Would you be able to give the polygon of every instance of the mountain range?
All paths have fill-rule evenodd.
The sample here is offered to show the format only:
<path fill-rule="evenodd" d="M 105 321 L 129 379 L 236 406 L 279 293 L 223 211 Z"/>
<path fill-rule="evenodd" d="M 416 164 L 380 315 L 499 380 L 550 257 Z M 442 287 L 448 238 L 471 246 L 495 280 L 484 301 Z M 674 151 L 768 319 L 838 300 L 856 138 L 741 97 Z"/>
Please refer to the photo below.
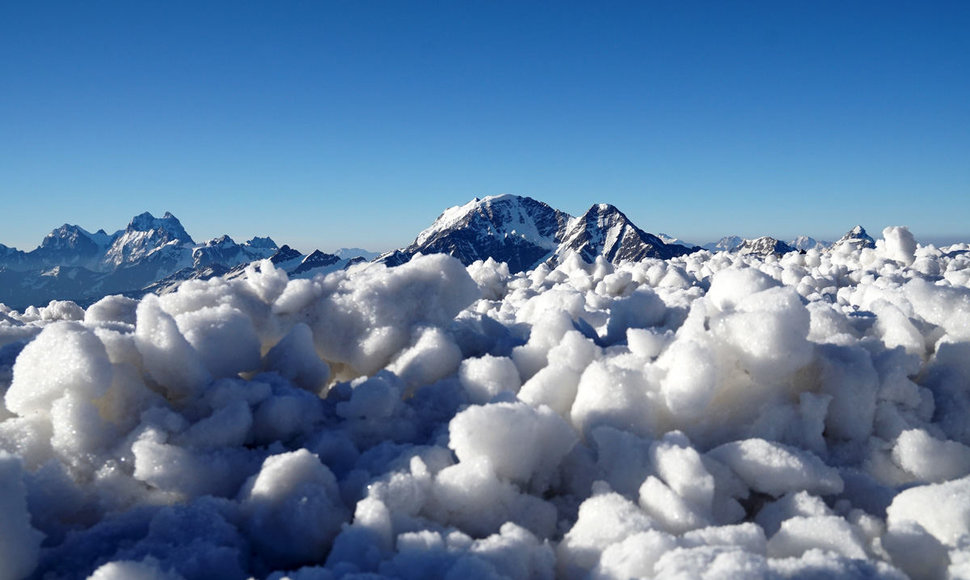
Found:
<path fill-rule="evenodd" d="M 72 300 L 84 306 L 112 293 L 139 296 L 148 292 L 166 293 L 187 280 L 239 275 L 251 261 L 269 259 L 291 277 L 311 277 L 372 260 L 391 266 L 402 264 L 417 254 L 448 253 L 467 265 L 488 258 L 507 263 L 511 272 L 528 271 L 544 263 L 554 265 L 567 255 L 576 254 L 589 263 L 601 256 L 613 263 L 654 258 L 667 259 L 703 250 L 765 255 L 824 248 L 829 245 L 803 236 L 789 243 L 766 237 L 748 240 L 733 235 L 704 246 L 694 246 L 665 234 L 653 235 L 639 228 L 615 206 L 597 203 L 577 218 L 529 197 L 501 195 L 474 199 L 465 205 L 448 208 L 407 247 L 379 255 L 356 248 L 342 249 L 332 254 L 316 250 L 306 255 L 284 244 L 281 248 L 269 237 L 254 237 L 241 245 L 226 235 L 197 244 L 174 215 L 166 212 L 160 219 L 147 212 L 134 217 L 125 229 L 109 234 L 102 230 L 92 233 L 76 225 L 66 224 L 50 232 L 36 249 L 26 252 L 0 244 L 0 303 L 17 309 L 46 304 L 52 299 Z M 855 247 L 874 247 L 874 240 L 858 225 L 834 245 L 849 244 Z"/>
<path fill-rule="evenodd" d="M 509 195 L 501 195 L 475 199 L 467 204 L 450 208 L 441 214 L 429 228 L 421 232 L 410 246 L 380 256 L 377 260 L 390 265 L 397 265 L 408 260 L 416 254 L 447 253 L 456 257 L 466 265 L 488 258 L 507 263 L 511 272 L 527 271 L 544 262 L 554 263 L 569 252 L 575 252 L 589 263 L 601 255 L 611 262 L 634 261 L 649 257 L 665 259 L 689 253 L 701 248 L 665 243 L 658 237 L 641 230 L 613 205 L 595 204 L 581 216 L 574 217 L 532 198 Z"/>
<path fill-rule="evenodd" d="M 141 295 L 147 292 L 164 292 L 187 280 L 227 275 L 253 261 L 269 258 L 293 277 L 306 277 L 340 268 L 371 257 L 341 256 L 315 251 L 307 256 L 285 245 L 280 247 L 269 237 L 255 237 L 240 245 L 227 235 L 201 243 L 195 242 L 175 216 L 166 212 L 160 219 L 147 212 L 133 217 L 126 228 L 109 235 L 103 230 L 92 233 L 76 225 L 66 224 L 50 232 L 36 249 L 26 252 L 0 244 L 0 302 L 12 308 L 22 309 L 30 305 L 43 305 L 54 299 L 72 300 L 81 304 L 89 304 L 109 294 Z"/>

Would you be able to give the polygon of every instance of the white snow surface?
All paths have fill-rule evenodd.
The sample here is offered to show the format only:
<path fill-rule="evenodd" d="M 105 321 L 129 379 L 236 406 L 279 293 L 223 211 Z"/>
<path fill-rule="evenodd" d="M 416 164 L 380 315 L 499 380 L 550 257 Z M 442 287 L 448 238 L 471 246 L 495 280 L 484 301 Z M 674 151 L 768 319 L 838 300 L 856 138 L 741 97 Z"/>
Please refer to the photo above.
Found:
<path fill-rule="evenodd" d="M 85 309 L 61 301 L 19 312 L 0 305 L 0 578 L 295 578 L 967 578 L 970 565 L 970 245 L 920 246 L 905 228 L 887 228 L 874 249 L 850 245 L 770 257 L 702 252 L 666 261 L 650 259 L 618 266 L 575 259 L 516 275 L 491 260 L 464 267 L 450 256 L 419 256 L 397 268 L 367 263 L 309 279 L 291 280 L 267 260 L 250 266 L 240 278 L 185 282 L 173 293 L 139 300 L 111 296 Z"/>

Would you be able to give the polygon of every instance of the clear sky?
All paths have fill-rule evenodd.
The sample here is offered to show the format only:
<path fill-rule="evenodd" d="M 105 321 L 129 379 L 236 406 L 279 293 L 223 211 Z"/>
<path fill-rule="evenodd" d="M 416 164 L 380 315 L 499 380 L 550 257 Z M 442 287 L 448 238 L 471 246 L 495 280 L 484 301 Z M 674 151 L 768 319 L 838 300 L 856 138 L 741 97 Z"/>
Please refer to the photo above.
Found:
<path fill-rule="evenodd" d="M 835 238 L 859 222 L 876 236 L 886 225 L 908 225 L 919 239 L 970 236 L 970 5 L 968 1 L 653 1 L 621 2 L 519 1 L 115 1 L 59 2 L 41 0 L 0 5 L 0 242 L 30 250 L 53 228 L 65 222 L 113 232 L 143 211 L 174 213 L 198 241 L 226 233 L 240 241 L 263 234 L 304 251 L 354 245 L 377 251 L 406 245 L 445 208 L 480 196 L 504 193 L 528 195 L 575 215 L 597 202 L 613 203 L 645 230 L 703 243 L 725 235 Z"/>

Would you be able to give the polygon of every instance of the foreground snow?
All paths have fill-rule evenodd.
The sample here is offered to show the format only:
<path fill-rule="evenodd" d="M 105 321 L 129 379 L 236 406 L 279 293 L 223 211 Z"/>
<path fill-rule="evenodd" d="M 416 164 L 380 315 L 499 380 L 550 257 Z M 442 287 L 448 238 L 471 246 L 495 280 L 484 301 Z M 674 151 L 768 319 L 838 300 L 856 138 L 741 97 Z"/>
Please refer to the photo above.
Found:
<path fill-rule="evenodd" d="M 845 577 L 967 577 L 970 566 L 970 246 L 919 247 L 904 228 L 889 228 L 874 249 L 841 248 L 768 258 L 703 252 L 666 261 L 652 260 L 619 266 L 570 260 L 511 277 L 503 264 L 477 262 L 467 268 L 446 256 L 423 256 L 397 268 L 364 265 L 311 280 L 292 280 L 265 260 L 238 280 L 189 281 L 172 294 L 137 301 L 109 296 L 85 310 L 66 302 L 18 313 L 0 308 L 0 483 L 0 578 L 236 578 L 255 577 L 337 578 L 366 573 L 402 578 Z"/>

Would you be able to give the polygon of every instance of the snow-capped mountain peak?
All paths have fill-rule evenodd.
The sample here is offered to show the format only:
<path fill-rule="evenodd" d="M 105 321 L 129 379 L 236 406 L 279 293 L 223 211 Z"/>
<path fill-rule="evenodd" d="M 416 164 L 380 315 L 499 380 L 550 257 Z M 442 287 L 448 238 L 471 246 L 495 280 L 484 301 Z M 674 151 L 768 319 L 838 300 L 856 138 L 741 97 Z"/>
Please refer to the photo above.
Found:
<path fill-rule="evenodd" d="M 703 249 L 716 253 L 717 252 L 732 252 L 738 249 L 746 240 L 740 236 L 732 235 L 723 237 L 716 242 L 709 243 L 702 246 Z"/>
<path fill-rule="evenodd" d="M 667 245 L 678 245 L 686 247 L 693 247 L 694 245 L 680 239 L 674 236 L 664 233 L 657 233 L 656 236 Z"/>
<path fill-rule="evenodd" d="M 557 245 L 556 235 L 560 232 L 568 219 L 567 215 L 552 208 L 546 204 L 528 197 L 523 197 L 510 194 L 475 198 L 467 204 L 446 209 L 429 228 L 421 232 L 415 241 L 415 245 L 425 245 L 431 243 L 442 235 L 460 229 L 472 229 L 485 236 L 512 236 L 530 240 L 533 243 L 552 249 Z"/>
<path fill-rule="evenodd" d="M 126 228 L 125 233 L 144 232 L 155 235 L 159 240 L 164 239 L 166 242 L 174 240 L 179 240 L 180 242 L 194 245 L 195 243 L 175 216 L 169 212 L 165 212 L 162 218 L 157 218 L 147 211 L 134 217 Z"/>
<path fill-rule="evenodd" d="M 508 263 L 510 270 L 518 272 L 529 269 L 553 253 L 558 246 L 570 219 L 569 215 L 531 198 L 506 194 L 475 199 L 464 205 L 447 208 L 430 227 L 420 233 L 412 244 L 402 250 L 386 254 L 381 259 L 390 264 L 399 263 L 418 253 L 446 253 L 457 257 L 466 263 L 490 257 Z"/>
<path fill-rule="evenodd" d="M 775 255 L 780 256 L 796 250 L 784 242 L 768 236 L 763 236 L 752 240 L 745 240 L 738 248 L 738 254 L 753 254 L 762 256 Z"/>
<path fill-rule="evenodd" d="M 149 260 L 166 264 L 165 268 L 173 271 L 192 264 L 192 248 L 196 244 L 185 230 L 177 218 L 167 211 L 162 218 L 156 218 L 149 211 L 134 217 L 124 231 L 117 236 L 104 255 L 103 265 L 110 269 L 143 262 Z"/>
<path fill-rule="evenodd" d="M 253 237 L 244 244 L 254 249 L 255 248 L 271 250 L 275 252 L 278 248 L 277 244 L 269 237 Z"/>
<path fill-rule="evenodd" d="M 856 225 L 834 244 L 833 247 L 837 246 L 848 245 L 855 247 L 875 248 L 875 240 L 867 234 L 866 230 L 860 225 Z"/>
<path fill-rule="evenodd" d="M 601 255 L 611 262 L 636 261 L 648 257 L 667 258 L 686 253 L 684 246 L 668 246 L 659 238 L 642 230 L 635 225 L 616 206 L 601 203 L 594 205 L 581 216 L 572 220 L 557 253 L 562 255 L 567 251 L 575 252 L 588 262 L 595 260 L 596 256 Z"/>
<path fill-rule="evenodd" d="M 639 229 L 617 207 L 604 203 L 594 205 L 578 219 L 531 198 L 505 194 L 474 199 L 465 205 L 452 207 L 446 210 L 406 248 L 386 254 L 377 259 L 391 265 L 402 263 L 417 253 L 446 253 L 456 257 L 466 264 L 489 258 L 508 264 L 510 271 L 517 272 L 528 270 L 549 259 L 557 260 L 569 252 L 578 253 L 584 260 L 591 261 L 599 254 L 614 262 L 641 259 L 647 257 L 667 258 L 688 253 L 692 249 L 681 246 L 668 246 L 660 239 Z"/>

